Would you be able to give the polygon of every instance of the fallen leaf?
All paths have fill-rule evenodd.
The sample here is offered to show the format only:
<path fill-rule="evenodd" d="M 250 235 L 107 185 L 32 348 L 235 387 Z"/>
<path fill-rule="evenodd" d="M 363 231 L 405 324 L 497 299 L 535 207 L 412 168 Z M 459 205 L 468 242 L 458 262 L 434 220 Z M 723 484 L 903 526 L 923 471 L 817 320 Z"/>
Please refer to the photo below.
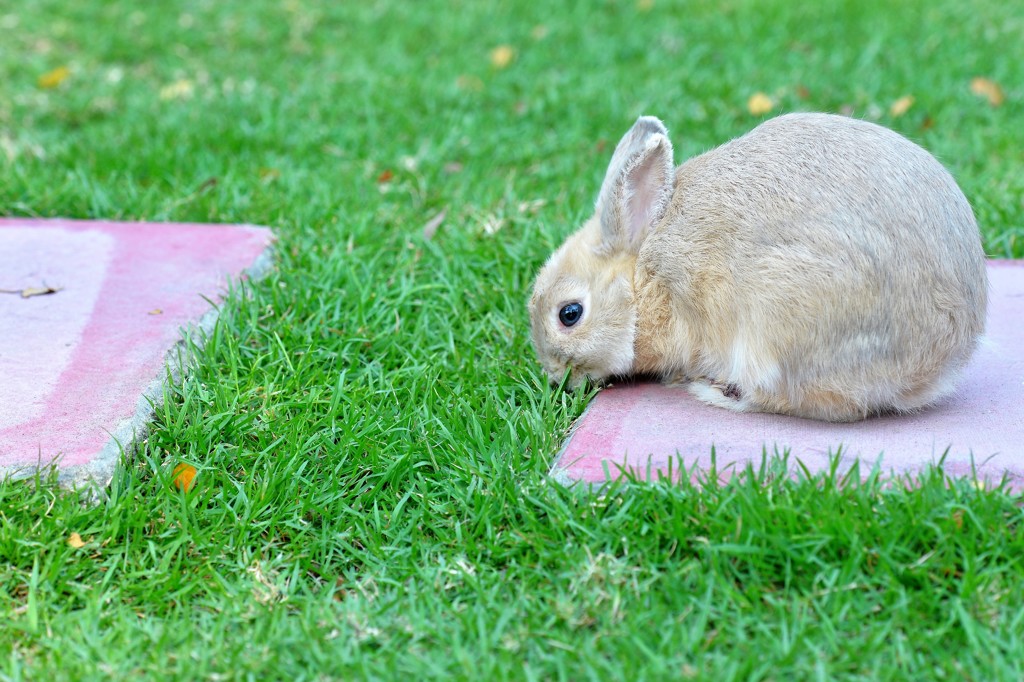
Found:
<path fill-rule="evenodd" d="M 497 69 L 503 69 L 509 66 L 515 56 L 515 51 L 510 45 L 500 45 L 491 50 L 490 57 L 492 66 Z"/>
<path fill-rule="evenodd" d="M 194 481 L 197 474 L 195 467 L 185 463 L 179 463 L 172 471 L 174 486 L 185 492 L 189 492 L 194 486 Z"/>
<path fill-rule="evenodd" d="M 899 98 L 892 103 L 889 110 L 890 115 L 894 117 L 901 117 L 909 110 L 914 103 L 915 99 L 912 95 L 906 95 Z"/>
<path fill-rule="evenodd" d="M 29 298 L 31 297 L 48 295 L 56 293 L 61 290 L 61 288 L 47 287 L 29 287 L 21 290 L 20 294 L 22 298 Z"/>
<path fill-rule="evenodd" d="M 447 210 L 447 206 L 435 216 L 428 221 L 423 228 L 423 237 L 428 241 L 432 239 L 440 225 L 441 225 L 446 216 Z"/>
<path fill-rule="evenodd" d="M 165 86 L 160 90 L 159 94 L 160 100 L 166 100 L 187 99 L 191 98 L 194 92 L 194 85 L 189 79 L 180 79 Z"/>
<path fill-rule="evenodd" d="M 485 233 L 489 235 L 494 235 L 504 227 L 506 223 L 505 219 L 494 216 L 488 216 L 483 222 L 483 228 Z"/>
<path fill-rule="evenodd" d="M 517 209 L 520 214 L 527 214 L 534 215 L 542 208 L 546 205 L 547 201 L 544 199 L 536 199 L 534 200 L 518 202 Z"/>
<path fill-rule="evenodd" d="M 164 312 L 163 311 L 162 309 L 157 308 L 152 310 L 147 313 L 149 315 L 160 315 Z"/>
<path fill-rule="evenodd" d="M 934 119 L 930 116 L 926 116 L 921 124 L 921 130 L 927 130 L 931 129 L 934 125 Z"/>
<path fill-rule="evenodd" d="M 971 92 L 976 95 L 987 98 L 991 106 L 996 107 L 1002 105 L 1005 99 L 1004 93 L 1000 85 L 994 81 L 983 77 L 976 77 L 971 80 L 970 87 Z"/>
<path fill-rule="evenodd" d="M 810 93 L 807 87 L 802 85 L 798 85 L 796 89 L 796 94 L 799 99 L 805 100 L 810 97 Z"/>
<path fill-rule="evenodd" d="M 47 89 L 52 89 L 57 87 L 63 83 L 71 74 L 70 69 L 65 66 L 60 66 L 44 74 L 39 77 L 37 83 L 40 88 Z"/>
<path fill-rule="evenodd" d="M 0 150 L 9 161 L 12 161 L 23 155 L 32 158 L 43 160 L 46 156 L 46 152 L 42 147 L 29 141 L 19 137 L 13 137 L 6 131 L 0 131 Z"/>
<path fill-rule="evenodd" d="M 69 546 L 75 549 L 81 548 L 86 544 L 78 532 L 72 532 L 66 541 Z"/>
<path fill-rule="evenodd" d="M 774 105 L 772 101 L 767 95 L 762 92 L 756 92 L 748 99 L 747 106 L 748 110 L 751 115 L 758 116 L 768 113 L 773 109 Z"/>
<path fill-rule="evenodd" d="M 377 183 L 381 184 L 389 182 L 394 178 L 394 173 L 390 169 L 386 169 L 380 173 L 377 178 Z"/>

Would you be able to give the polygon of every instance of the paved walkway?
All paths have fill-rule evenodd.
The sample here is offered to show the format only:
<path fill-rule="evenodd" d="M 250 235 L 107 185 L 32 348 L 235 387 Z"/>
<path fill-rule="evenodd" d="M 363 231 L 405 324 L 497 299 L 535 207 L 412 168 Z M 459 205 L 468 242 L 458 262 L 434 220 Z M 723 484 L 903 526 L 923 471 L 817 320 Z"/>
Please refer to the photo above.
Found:
<path fill-rule="evenodd" d="M 713 446 L 718 470 L 728 473 L 745 467 L 749 461 L 758 466 L 765 448 L 769 454 L 788 450 L 814 473 L 828 467 L 831 455 L 842 444 L 841 466 L 845 469 L 856 457 L 870 465 L 880 460 L 884 472 L 910 473 L 939 460 L 945 452 L 944 470 L 951 475 L 968 476 L 975 465 L 984 479 L 997 480 L 1007 473 L 1014 488 L 1024 489 L 1024 262 L 992 261 L 989 268 L 990 296 L 987 340 L 969 367 L 955 396 L 930 410 L 911 416 L 876 418 L 853 424 L 831 424 L 776 415 L 738 414 L 701 404 L 683 390 L 652 384 L 615 387 L 602 391 L 590 405 L 564 449 L 552 473 L 566 480 L 606 481 L 605 468 L 615 477 L 623 466 L 644 477 L 679 469 L 678 452 L 686 468 L 708 469 Z"/>
<path fill-rule="evenodd" d="M 102 484 L 108 482 L 122 450 L 143 434 L 152 414 L 150 400 L 161 398 L 165 363 L 177 356 L 183 328 L 212 323 L 214 312 L 207 299 L 216 301 L 229 281 L 251 268 L 253 275 L 268 265 L 271 233 L 259 227 L 180 224 L 111 223 L 85 221 L 0 219 L 0 370 L 0 474 L 29 475 L 38 464 L 58 463 L 63 481 L 70 483 L 91 479 Z"/>

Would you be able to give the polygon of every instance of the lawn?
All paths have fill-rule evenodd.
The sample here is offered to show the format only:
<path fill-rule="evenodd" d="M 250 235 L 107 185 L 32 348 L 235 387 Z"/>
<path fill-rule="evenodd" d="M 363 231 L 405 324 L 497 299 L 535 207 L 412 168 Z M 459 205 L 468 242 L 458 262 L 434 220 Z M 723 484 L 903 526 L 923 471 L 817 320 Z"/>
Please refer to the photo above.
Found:
<path fill-rule="evenodd" d="M 105 500 L 93 506 L 43 480 L 0 483 L 0 678 L 13 680 L 176 679 L 385 679 L 1018 680 L 1024 678 L 1024 519 L 1019 496 L 926 472 L 912 487 L 826 474 L 788 480 L 773 460 L 723 485 L 615 485 L 599 491 L 560 486 L 546 476 L 562 437 L 590 398 L 548 389 L 529 345 L 525 304 L 533 276 L 552 248 L 589 213 L 614 142 L 642 112 L 665 119 L 680 159 L 713 147 L 759 122 L 747 104 L 761 92 L 773 111 L 842 111 L 881 122 L 921 142 L 952 170 L 975 208 L 989 255 L 1024 257 L 1024 41 L 1024 16 L 1015 2 L 930 0 L 794 3 L 784 0 L 539 2 L 393 2 L 38 0 L 0 6 L 0 215 L 257 223 L 278 232 L 277 271 L 228 301 L 190 376 L 169 391 L 145 450 L 117 473 Z M 172 468 L 184 461 L 200 472 L 187 494 L 172 485 Z"/>

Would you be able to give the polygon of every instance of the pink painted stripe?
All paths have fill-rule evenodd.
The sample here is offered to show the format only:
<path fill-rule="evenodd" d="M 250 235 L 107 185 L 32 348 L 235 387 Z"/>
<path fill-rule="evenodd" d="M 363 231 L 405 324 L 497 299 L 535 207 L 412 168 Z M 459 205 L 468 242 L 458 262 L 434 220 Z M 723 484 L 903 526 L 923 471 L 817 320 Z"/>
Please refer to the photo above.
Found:
<path fill-rule="evenodd" d="M 0 288 L 11 289 L 44 285 L 62 288 L 53 295 L 28 298 L 0 294 L 0 467 L 16 467 L 59 459 L 61 468 L 87 464 L 125 420 L 132 417 L 144 389 L 163 374 L 165 355 L 180 339 L 182 328 L 198 320 L 212 308 L 206 299 L 218 300 L 229 278 L 236 278 L 262 254 L 271 241 L 270 231 L 260 227 L 189 224 L 116 223 L 85 221 L 0 219 Z"/>

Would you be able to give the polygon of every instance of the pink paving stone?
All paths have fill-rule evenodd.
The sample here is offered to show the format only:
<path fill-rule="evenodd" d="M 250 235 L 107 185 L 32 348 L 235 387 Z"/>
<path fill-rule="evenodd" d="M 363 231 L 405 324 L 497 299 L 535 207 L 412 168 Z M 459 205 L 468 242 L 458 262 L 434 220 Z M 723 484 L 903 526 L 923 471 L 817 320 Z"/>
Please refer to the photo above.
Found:
<path fill-rule="evenodd" d="M 209 301 L 217 301 L 230 281 L 263 270 L 269 262 L 270 231 L 262 227 L 188 224 L 121 223 L 61 220 L 0 219 L 0 288 L 8 291 L 45 286 L 60 289 L 55 294 L 25 298 L 15 293 L 0 294 L 0 476 L 30 474 L 37 466 L 57 462 L 63 483 L 108 482 L 123 450 L 144 433 L 152 413 L 151 400 L 160 401 L 168 361 L 175 370 L 184 329 L 208 328 L 216 313 Z"/>
<path fill-rule="evenodd" d="M 714 446 L 717 470 L 724 475 L 743 470 L 749 462 L 759 466 L 763 454 L 789 450 L 791 471 L 796 458 L 812 472 L 824 471 L 841 445 L 839 468 L 844 471 L 858 458 L 867 470 L 877 462 L 884 473 L 911 474 L 939 460 L 949 449 L 942 467 L 949 476 L 971 476 L 973 465 L 982 479 L 994 482 L 1006 475 L 1013 489 L 1024 487 L 1024 261 L 991 261 L 989 265 L 990 295 L 986 340 L 965 372 L 955 395 L 933 408 L 916 415 L 875 418 L 852 424 L 835 424 L 769 414 L 740 414 L 702 404 L 680 388 L 647 383 L 609 387 L 596 396 L 574 429 L 551 473 L 565 481 L 603 482 L 626 469 L 642 479 L 667 474 L 671 462 L 672 471 L 708 470 Z"/>

